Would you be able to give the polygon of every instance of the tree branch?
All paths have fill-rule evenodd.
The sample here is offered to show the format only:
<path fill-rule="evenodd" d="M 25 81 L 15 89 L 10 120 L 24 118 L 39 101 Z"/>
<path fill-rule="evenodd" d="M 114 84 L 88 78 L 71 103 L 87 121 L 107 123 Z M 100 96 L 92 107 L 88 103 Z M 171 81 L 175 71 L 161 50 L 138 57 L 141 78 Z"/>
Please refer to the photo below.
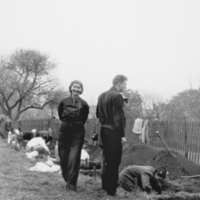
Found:
<path fill-rule="evenodd" d="M 46 102 L 41 106 L 33 106 L 35 105 L 28 106 L 21 110 L 20 113 L 20 115 L 23 111 L 24 112 L 29 109 L 33 108 L 34 109 L 41 109 L 42 110 L 47 104 L 51 102 L 51 100 Z"/>
<path fill-rule="evenodd" d="M 7 100 L 3 91 L 0 91 L 0 93 L 2 96 L 3 102 L 1 103 L 5 103 L 5 104 L 7 108 L 7 112 L 10 108 L 10 107 Z"/>

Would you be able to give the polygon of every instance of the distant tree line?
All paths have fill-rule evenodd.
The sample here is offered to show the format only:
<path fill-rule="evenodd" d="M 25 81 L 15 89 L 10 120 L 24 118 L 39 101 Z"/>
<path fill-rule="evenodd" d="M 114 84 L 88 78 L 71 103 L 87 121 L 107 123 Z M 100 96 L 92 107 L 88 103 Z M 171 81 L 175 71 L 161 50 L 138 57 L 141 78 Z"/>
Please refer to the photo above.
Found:
<path fill-rule="evenodd" d="M 59 102 L 65 95 L 67 91 L 61 87 L 56 78 L 52 76 L 52 71 L 56 69 L 56 64 L 50 60 L 49 56 L 38 51 L 32 50 L 20 49 L 6 57 L 1 56 L 0 63 L 0 113 L 7 116 L 14 121 L 26 119 L 42 119 L 51 118 L 57 115 L 57 107 Z M 151 120 L 156 119 L 163 121 L 200 121 L 200 89 L 194 89 L 190 88 L 183 91 L 174 96 L 169 100 L 163 100 L 163 98 L 151 92 L 141 93 L 130 89 L 124 92 L 124 96 L 128 98 L 129 101 L 124 108 L 127 119 L 133 120 L 139 117 Z M 96 105 L 90 105 L 90 118 L 95 118 Z"/>

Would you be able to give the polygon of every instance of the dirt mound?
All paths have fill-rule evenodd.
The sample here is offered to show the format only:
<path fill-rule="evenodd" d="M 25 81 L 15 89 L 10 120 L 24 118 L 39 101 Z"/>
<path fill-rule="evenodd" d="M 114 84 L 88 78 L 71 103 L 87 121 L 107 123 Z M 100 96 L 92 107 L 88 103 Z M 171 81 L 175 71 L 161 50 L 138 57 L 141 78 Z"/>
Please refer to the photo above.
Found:
<path fill-rule="evenodd" d="M 191 173 L 187 169 L 187 165 L 181 165 L 180 158 L 178 154 L 177 157 L 176 157 L 172 155 L 167 151 L 160 151 L 149 163 L 149 165 L 156 167 L 161 166 L 165 166 L 167 169 L 169 173 L 169 177 L 172 178 L 177 178 L 184 175 L 191 175 Z"/>
<path fill-rule="evenodd" d="M 127 143 L 123 150 L 122 158 L 120 168 L 120 170 L 130 165 L 145 165 L 150 162 L 153 157 L 159 152 L 154 148 L 146 145 L 140 144 L 142 143 L 132 145 Z"/>
<path fill-rule="evenodd" d="M 172 153 L 176 156 L 174 156 L 167 151 L 164 150 L 160 151 L 159 151 L 157 155 L 153 158 L 149 164 L 155 167 L 160 166 L 165 166 L 169 172 L 169 177 L 172 178 L 178 178 L 181 176 L 185 176 L 196 175 L 200 174 L 200 166 L 187 159 L 187 158 L 175 152 Z"/>
<path fill-rule="evenodd" d="M 156 168 L 160 166 L 165 166 L 167 169 L 169 173 L 169 177 L 172 179 L 179 178 L 177 177 L 191 175 L 196 175 L 200 174 L 200 166 L 194 163 L 178 153 L 172 151 L 172 153 L 176 156 L 174 156 L 168 152 L 170 151 L 164 150 L 156 150 L 156 149 L 145 144 L 141 144 L 137 145 L 131 145 L 126 149 L 123 152 L 123 154 L 121 164 L 121 169 L 127 166 L 132 165 L 150 165 Z"/>
<path fill-rule="evenodd" d="M 178 153 L 172 151 L 172 152 L 175 156 L 171 154 L 166 150 L 158 150 L 145 144 L 140 143 L 136 144 L 131 144 L 127 143 L 124 147 L 123 149 L 123 153 L 121 162 L 120 169 L 121 170 L 126 167 L 132 165 L 150 165 L 156 168 L 160 166 L 165 166 L 167 169 L 169 173 L 169 178 L 171 179 L 175 179 L 181 177 L 181 176 L 196 175 L 200 174 L 200 166 L 194 163 Z M 100 149 L 97 144 L 92 150 L 91 149 L 90 156 L 91 160 L 100 159 Z"/>

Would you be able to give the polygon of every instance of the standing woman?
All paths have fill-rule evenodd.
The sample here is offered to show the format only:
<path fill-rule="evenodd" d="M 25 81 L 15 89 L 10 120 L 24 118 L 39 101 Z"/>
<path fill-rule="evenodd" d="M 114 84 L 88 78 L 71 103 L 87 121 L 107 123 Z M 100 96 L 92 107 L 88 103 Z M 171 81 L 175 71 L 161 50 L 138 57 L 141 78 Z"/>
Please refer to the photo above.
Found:
<path fill-rule="evenodd" d="M 85 101 L 78 96 L 83 93 L 83 85 L 80 81 L 76 80 L 72 81 L 69 87 L 70 95 L 62 100 L 59 104 L 58 109 L 58 113 L 59 117 L 62 122 L 60 128 L 60 132 L 58 140 L 58 148 L 60 160 L 60 163 L 62 171 L 62 175 L 66 183 L 66 190 L 72 190 L 76 191 L 77 179 L 78 179 L 80 162 L 81 152 L 84 141 L 85 132 L 84 125 L 88 117 L 89 111 L 89 107 L 86 101 Z"/>

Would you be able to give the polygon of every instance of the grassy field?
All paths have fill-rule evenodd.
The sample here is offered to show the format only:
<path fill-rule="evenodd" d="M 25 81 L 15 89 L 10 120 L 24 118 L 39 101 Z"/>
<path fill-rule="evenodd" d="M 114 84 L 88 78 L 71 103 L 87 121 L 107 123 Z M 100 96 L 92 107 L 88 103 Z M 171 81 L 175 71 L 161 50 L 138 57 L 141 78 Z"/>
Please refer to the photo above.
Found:
<path fill-rule="evenodd" d="M 4 141 L 0 140 L 0 199 L 3 200 L 73 200 L 93 200 L 97 199 L 101 200 L 116 199 L 142 199 L 144 200 L 149 198 L 145 193 L 129 194 L 124 193 L 123 191 L 119 189 L 120 196 L 116 197 L 107 196 L 105 192 L 101 190 L 101 181 L 99 177 L 95 178 L 87 176 L 80 174 L 78 181 L 77 193 L 65 191 L 65 184 L 62 177 L 60 173 L 48 173 L 28 171 L 29 168 L 35 165 L 36 162 L 31 161 L 25 157 L 25 152 L 18 152 L 8 146 Z"/>
<path fill-rule="evenodd" d="M 178 183 L 172 182 L 168 184 L 170 187 L 166 188 L 162 195 L 157 195 L 153 192 L 150 196 L 142 192 L 137 192 L 129 194 L 124 192 L 122 189 L 118 188 L 118 196 L 112 197 L 107 195 L 101 188 L 101 181 L 99 177 L 93 178 L 95 177 L 86 176 L 82 174 L 79 175 L 77 190 L 77 192 L 70 192 L 65 190 L 65 183 L 60 173 L 51 173 L 37 172 L 29 171 L 28 169 L 36 164 L 36 161 L 31 161 L 27 159 L 24 152 L 19 152 L 12 149 L 7 145 L 4 141 L 0 140 L 0 200 L 110 200 L 114 199 L 119 200 L 121 199 L 130 200 L 195 200 L 200 199 L 199 187 L 200 187 L 200 179 L 189 179 L 185 181 L 182 180 Z M 192 188 L 196 192 L 192 194 Z M 173 185 L 173 189 L 169 189 Z"/>

